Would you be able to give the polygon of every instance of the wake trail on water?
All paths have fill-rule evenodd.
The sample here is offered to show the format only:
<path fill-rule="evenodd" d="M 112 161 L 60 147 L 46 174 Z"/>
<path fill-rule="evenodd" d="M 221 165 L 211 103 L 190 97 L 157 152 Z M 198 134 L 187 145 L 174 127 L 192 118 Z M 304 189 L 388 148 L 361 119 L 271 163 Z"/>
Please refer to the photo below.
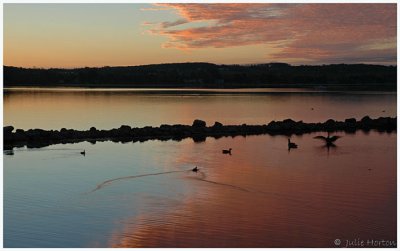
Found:
<path fill-rule="evenodd" d="M 194 178 L 197 180 L 209 183 L 216 185 L 224 186 L 232 188 L 246 192 L 253 192 L 249 190 L 235 185 L 224 183 L 208 180 L 206 178 L 206 174 L 203 172 L 200 171 L 198 172 L 201 176 L 201 178 Z"/>
<path fill-rule="evenodd" d="M 87 194 L 92 193 L 103 188 L 104 187 L 111 184 L 111 183 L 122 180 L 139 178 L 149 176 L 154 176 L 167 174 L 185 172 L 191 172 L 192 170 L 190 169 L 188 170 L 183 170 L 171 171 L 154 173 L 137 175 L 120 177 L 118 178 L 111 179 L 104 181 L 96 186 L 94 189 L 89 192 L 85 193 Z M 248 189 L 238 186 L 230 184 L 224 183 L 208 180 L 206 179 L 206 175 L 203 171 L 198 173 L 202 176 L 199 178 L 195 178 L 196 180 L 205 182 L 216 185 L 223 186 L 230 188 L 231 188 L 245 192 L 251 193 L 256 192 L 254 193 L 259 193 L 259 191 L 252 191 Z"/>
<path fill-rule="evenodd" d="M 89 192 L 87 193 L 91 193 L 96 191 L 104 187 L 105 186 L 110 184 L 116 181 L 128 179 L 132 179 L 149 176 L 153 176 L 166 174 L 183 172 L 192 171 L 190 170 L 181 170 L 177 171 L 173 171 L 154 173 L 146 174 L 130 176 L 126 176 L 112 179 L 107 180 L 97 185 L 96 188 Z"/>
<path fill-rule="evenodd" d="M 206 183 L 211 183 L 217 185 L 224 186 L 232 188 L 246 192 L 253 192 L 249 190 L 241 187 L 229 184 L 217 182 L 209 180 L 203 179 L 198 179 L 201 181 L 208 182 Z"/>

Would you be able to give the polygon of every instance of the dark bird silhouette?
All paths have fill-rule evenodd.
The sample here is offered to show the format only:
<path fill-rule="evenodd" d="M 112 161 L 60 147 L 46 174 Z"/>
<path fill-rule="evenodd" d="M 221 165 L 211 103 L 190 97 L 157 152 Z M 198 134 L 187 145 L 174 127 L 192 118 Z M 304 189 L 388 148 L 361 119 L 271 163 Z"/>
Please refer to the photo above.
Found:
<path fill-rule="evenodd" d="M 298 145 L 290 141 L 290 138 L 288 138 L 288 149 L 290 150 L 292 148 L 297 148 L 298 146 Z"/>
<path fill-rule="evenodd" d="M 194 172 L 198 172 L 199 170 L 197 166 L 191 170 Z"/>
<path fill-rule="evenodd" d="M 14 151 L 12 150 L 7 150 L 9 151 L 5 151 L 3 152 L 7 155 L 14 155 Z"/>
<path fill-rule="evenodd" d="M 328 136 L 327 137 L 323 136 L 317 136 L 313 138 L 315 139 L 319 139 L 324 140 L 327 146 L 331 146 L 335 144 L 332 142 L 335 142 L 338 138 L 339 140 L 340 136 L 334 135 L 335 136 L 330 136 L 328 132 Z"/>
<path fill-rule="evenodd" d="M 232 148 L 229 148 L 229 150 L 222 150 L 222 153 L 225 154 L 231 154 L 231 152 Z"/>
<path fill-rule="evenodd" d="M 85 155 L 85 151 L 84 149 L 81 153 L 80 151 L 80 154 Z"/>

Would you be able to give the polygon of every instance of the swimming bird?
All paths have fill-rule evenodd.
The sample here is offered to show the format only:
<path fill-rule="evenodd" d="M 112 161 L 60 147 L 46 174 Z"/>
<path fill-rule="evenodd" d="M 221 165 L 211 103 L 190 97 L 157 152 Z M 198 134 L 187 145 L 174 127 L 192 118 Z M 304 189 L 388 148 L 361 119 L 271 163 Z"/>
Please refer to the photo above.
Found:
<path fill-rule="evenodd" d="M 330 136 L 328 132 L 328 136 L 327 137 L 323 136 L 317 136 L 313 138 L 316 139 L 320 139 L 324 140 L 327 146 L 331 146 L 335 144 L 332 142 L 335 142 L 338 138 L 339 140 L 340 136 L 334 135 L 335 136 Z"/>
<path fill-rule="evenodd" d="M 14 155 L 14 151 L 12 150 L 8 150 L 3 152 L 7 155 Z"/>
<path fill-rule="evenodd" d="M 298 146 L 298 145 L 290 141 L 290 138 L 288 138 L 288 149 L 290 150 L 292 148 L 297 148 Z"/>
<path fill-rule="evenodd" d="M 80 154 L 85 155 L 85 151 L 84 149 L 81 153 L 80 151 Z"/>
<path fill-rule="evenodd" d="M 231 152 L 232 148 L 229 148 L 229 150 L 224 150 L 226 149 L 222 150 L 223 155 L 224 154 L 231 154 Z"/>
<path fill-rule="evenodd" d="M 199 170 L 197 166 L 191 170 L 194 172 L 198 172 Z"/>

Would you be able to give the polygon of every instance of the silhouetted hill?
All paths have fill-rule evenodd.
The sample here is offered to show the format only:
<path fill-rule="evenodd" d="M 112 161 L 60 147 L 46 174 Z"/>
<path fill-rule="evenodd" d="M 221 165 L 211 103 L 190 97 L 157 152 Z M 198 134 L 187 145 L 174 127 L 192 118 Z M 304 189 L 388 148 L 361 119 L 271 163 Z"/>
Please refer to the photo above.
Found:
<path fill-rule="evenodd" d="M 397 66 L 391 66 L 356 64 L 343 64 L 312 66 L 293 66 L 283 63 L 274 63 L 251 65 L 218 65 L 207 63 L 175 63 L 171 64 L 161 64 L 137 66 L 113 67 L 62 69 L 53 68 L 49 69 L 23 68 L 4 66 L 4 87 L 21 86 L 38 86 L 49 87 L 66 86 L 99 87 L 139 87 L 216 88 L 251 88 L 274 87 L 326 87 L 331 88 L 335 87 L 348 88 L 353 87 L 357 89 L 388 89 L 395 90 L 397 81 Z"/>

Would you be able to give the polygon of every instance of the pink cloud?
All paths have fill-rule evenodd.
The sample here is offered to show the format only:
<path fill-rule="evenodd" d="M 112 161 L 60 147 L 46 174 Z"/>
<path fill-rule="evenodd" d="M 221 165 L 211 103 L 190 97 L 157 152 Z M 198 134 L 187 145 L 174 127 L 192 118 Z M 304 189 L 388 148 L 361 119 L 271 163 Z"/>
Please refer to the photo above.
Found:
<path fill-rule="evenodd" d="M 181 18 L 177 21 L 158 23 L 148 30 L 153 34 L 166 36 L 169 40 L 162 46 L 168 48 L 188 49 L 209 48 L 223 48 L 227 47 L 265 44 L 274 50 L 265 53 L 266 59 L 277 60 L 289 58 L 294 59 L 307 59 L 311 61 L 323 61 L 357 58 L 362 61 L 362 55 L 365 54 L 367 59 L 371 53 L 381 58 L 392 58 L 396 53 L 396 42 L 392 43 L 391 48 L 383 48 L 365 49 L 372 43 L 377 44 L 381 41 L 396 41 L 396 4 L 159 4 L 158 6 L 176 11 Z M 191 27 L 192 23 L 202 23 L 201 27 Z M 186 24 L 183 29 L 181 24 Z"/>

